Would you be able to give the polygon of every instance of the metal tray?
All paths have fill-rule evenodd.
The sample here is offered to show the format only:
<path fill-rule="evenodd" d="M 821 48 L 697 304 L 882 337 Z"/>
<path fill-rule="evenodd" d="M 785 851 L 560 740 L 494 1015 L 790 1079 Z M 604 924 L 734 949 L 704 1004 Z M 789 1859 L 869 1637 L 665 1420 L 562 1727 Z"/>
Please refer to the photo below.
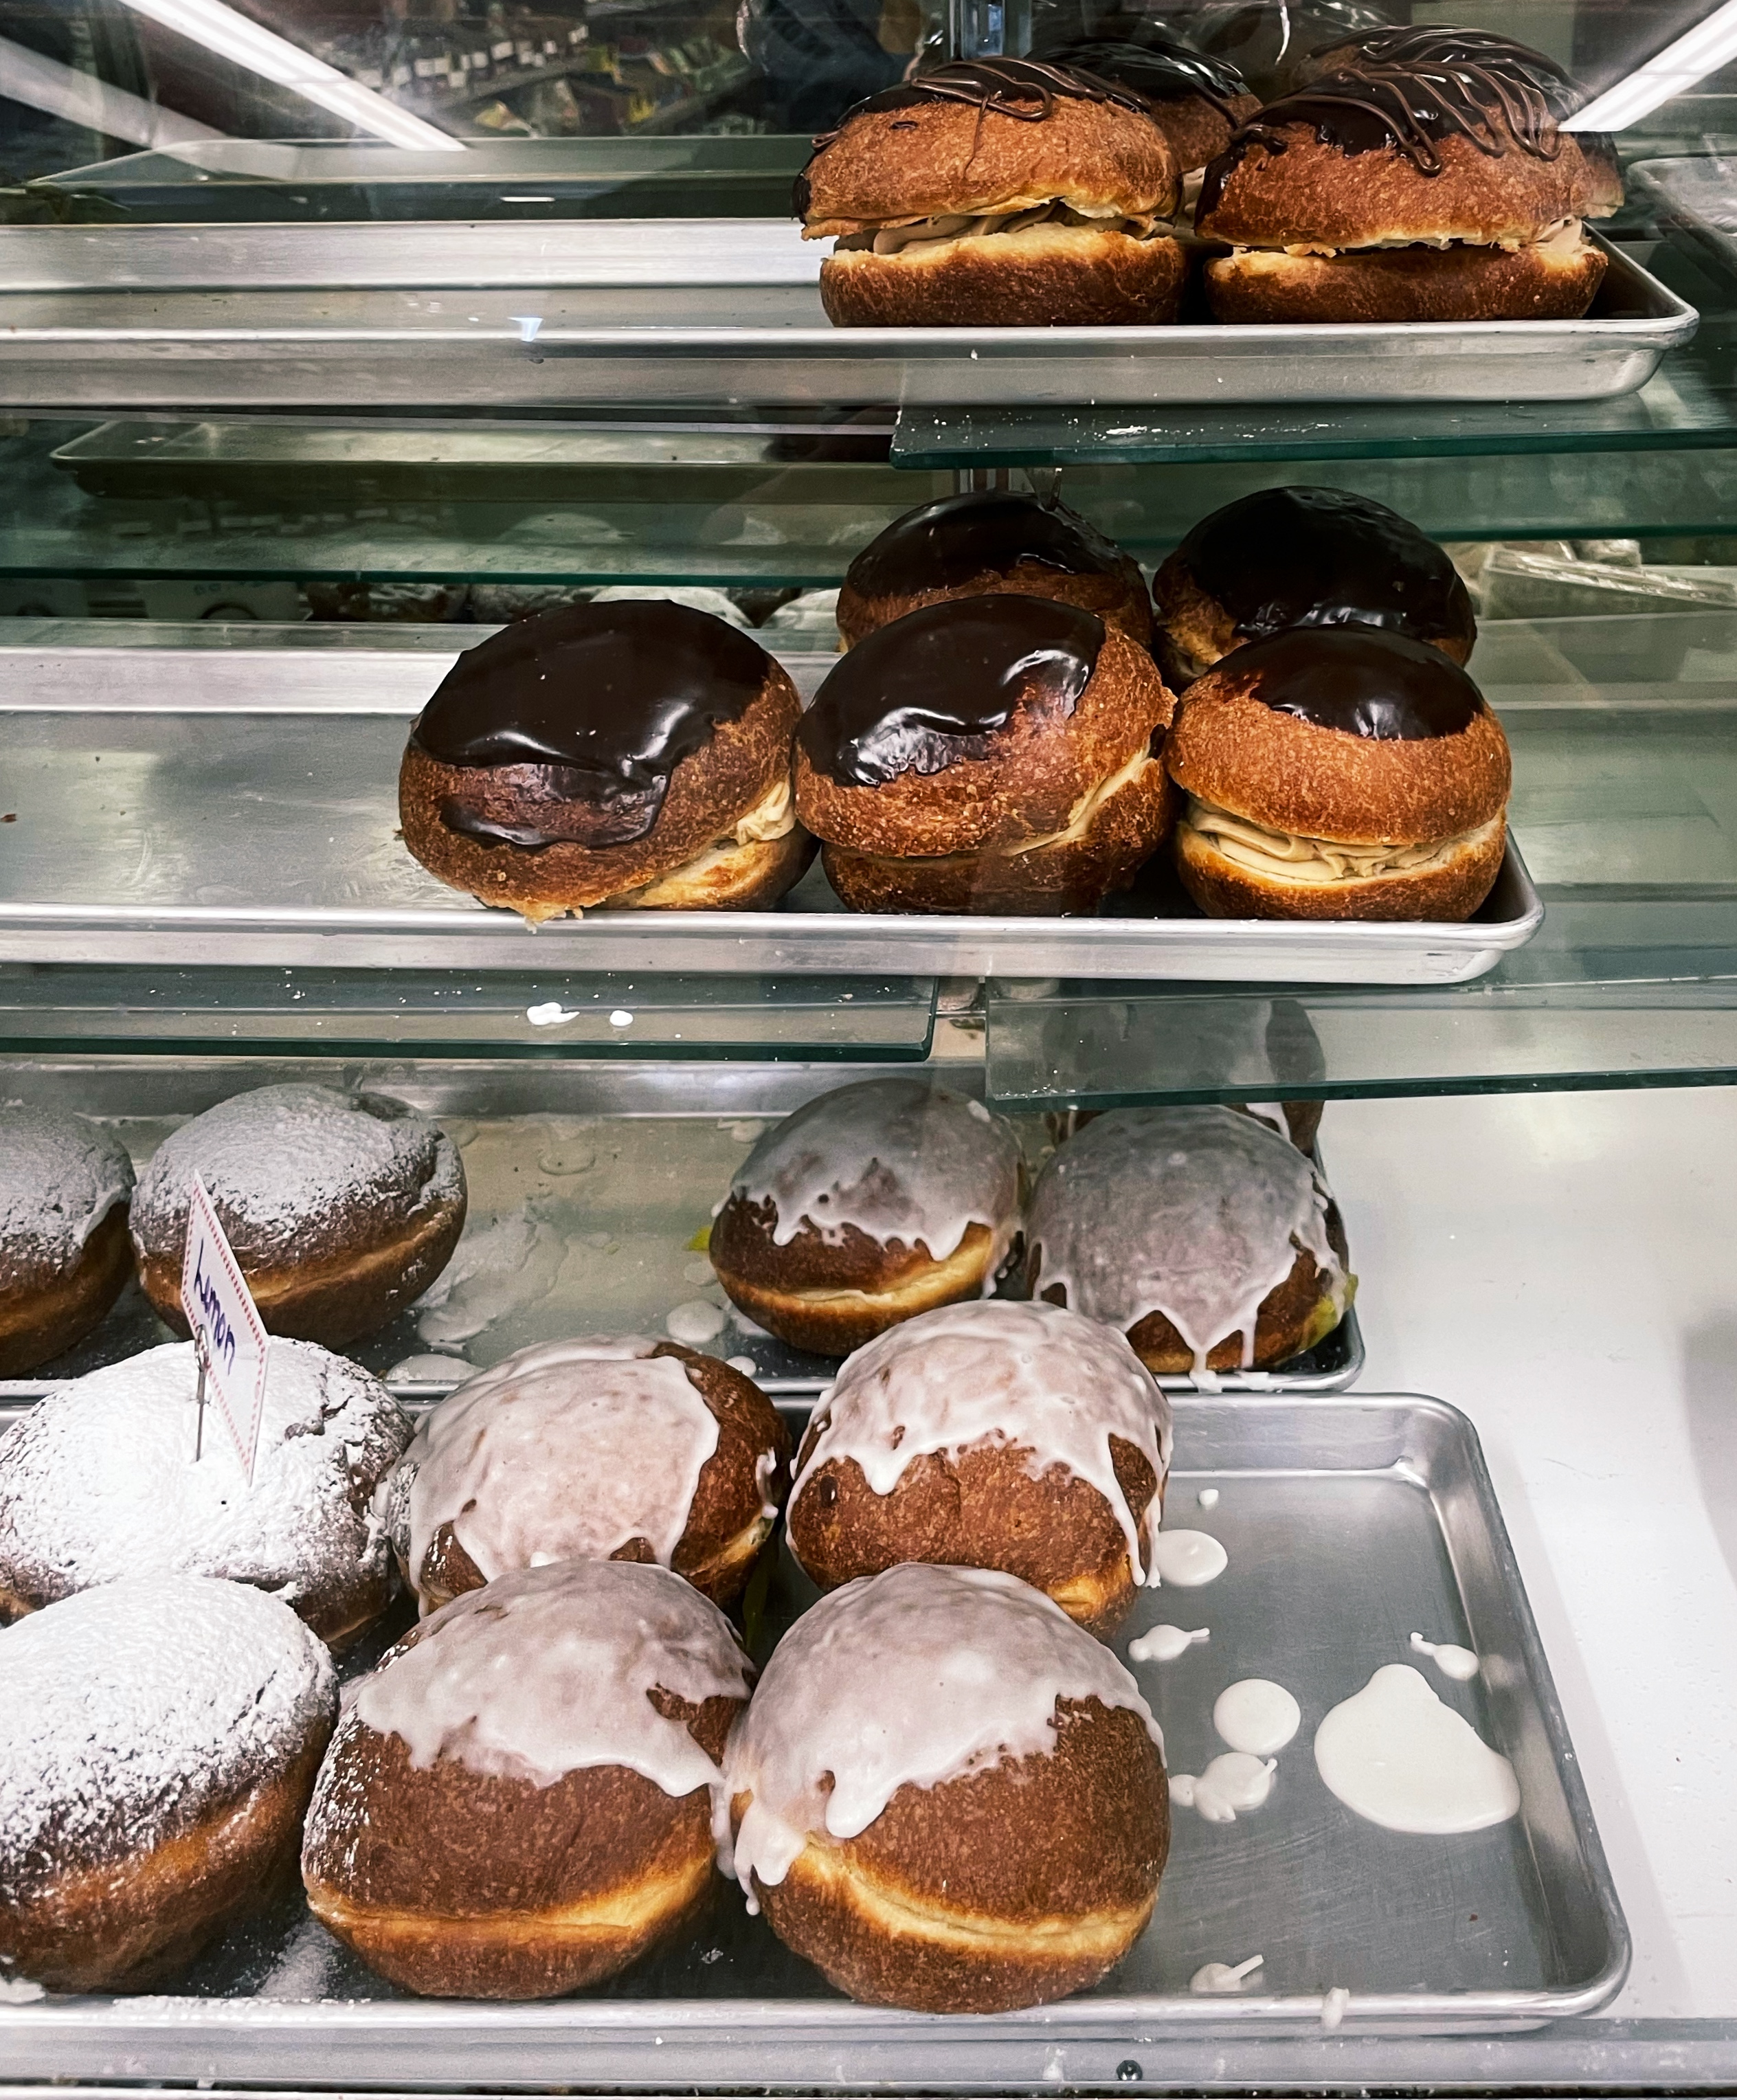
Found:
<path fill-rule="evenodd" d="M 1699 315 L 1616 245 L 1593 313 L 1576 321 L 959 329 L 835 329 L 825 324 L 818 293 L 818 244 L 802 244 L 796 226 L 750 218 L 575 222 L 526 227 L 463 223 L 0 228 L 0 405 L 68 409 L 570 405 L 575 403 L 1091 406 L 1281 401 L 1563 400 L 1608 398 L 1642 386 L 1666 350 L 1691 338 Z"/>
<path fill-rule="evenodd" d="M 1306 1718 L 1265 1808 L 1227 1827 L 1181 1814 L 1153 1926 L 1106 1983 L 1079 1997 L 1014 2015 L 953 2020 L 851 2005 L 782 1948 L 726 1889 L 689 1943 L 589 1996 L 536 2005 L 413 2001 L 372 1977 L 314 1925 L 297 1899 L 230 1937 L 174 1994 L 143 1999 L 72 1996 L 0 2005 L 0 2076 L 360 2084 L 707 2087 L 1090 2084 L 1162 2078 L 1166 2044 L 1320 2034 L 1330 1992 L 1346 1992 L 1341 2035 L 1492 2033 L 1593 2011 L 1611 1998 L 1627 1970 L 1629 1940 L 1563 1720 L 1474 1430 L 1463 1414 L 1435 1400 L 1404 1396 L 1352 1399 L 1191 1398 L 1178 1402 L 1170 1520 L 1213 1530 L 1229 1549 L 1229 1569 L 1213 1586 L 1180 1599 L 1147 1592 L 1118 1641 L 1163 1617 L 1210 1625 L 1212 1639 L 1173 1665 L 1137 1666 L 1166 1729 L 1172 1770 L 1197 1769 L 1214 1749 L 1210 1702 L 1234 1678 L 1272 1674 L 1298 1694 Z M 1516 1821 L 1466 1838 L 1403 1838 L 1358 1821 L 1325 1793 L 1308 1752 L 1314 1725 L 1382 1663 L 1408 1659 L 1410 1631 L 1471 1644 L 1485 1661 L 1480 1683 L 1435 1687 L 1515 1762 L 1523 1798 Z M 1187 1980 L 1203 1962 L 1263 1954 L 1265 1989 L 1235 2000 L 1191 1996 Z M 787 1555 L 774 1580 L 761 1648 L 813 1595 Z M 1210 1483 L 1222 1498 L 1209 1513 L 1196 1500 Z"/>
<path fill-rule="evenodd" d="M 1216 920 L 1182 915 L 1175 894 L 1131 893 L 1095 919 L 854 915 L 842 911 L 817 865 L 778 911 L 759 912 L 596 912 L 530 929 L 518 916 L 466 899 L 421 869 L 396 838 L 396 782 L 405 728 L 453 660 L 428 651 L 240 648 L 0 649 L 0 729 L 7 752 L 5 801 L 17 820 L 0 833 L 0 961 L 721 973 L 812 973 L 1443 985 L 1477 978 L 1538 930 L 1544 911 L 1513 839 L 1492 896 L 1466 924 Z M 835 658 L 796 654 L 783 659 L 807 695 Z"/>

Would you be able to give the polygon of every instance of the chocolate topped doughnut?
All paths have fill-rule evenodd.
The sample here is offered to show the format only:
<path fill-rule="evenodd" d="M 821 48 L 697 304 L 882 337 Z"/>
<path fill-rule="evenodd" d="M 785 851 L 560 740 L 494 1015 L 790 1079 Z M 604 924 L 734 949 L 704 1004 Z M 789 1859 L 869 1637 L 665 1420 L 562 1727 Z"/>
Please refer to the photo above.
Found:
<path fill-rule="evenodd" d="M 385 1388 L 358 1366 L 313 1344 L 279 1339 L 271 1344 L 254 1482 L 249 1489 L 214 1416 L 205 1422 L 200 1458 L 195 1353 L 191 1344 L 168 1344 L 85 1375 L 45 1398 L 0 1437 L 0 1618 L 10 1618 L 84 1590 L 148 1571 L 205 1574 L 269 1590 L 293 1608 L 322 1638 L 337 1644 L 354 1637 L 383 1611 L 393 1591 L 389 1547 L 368 1508 L 373 1494 L 410 1439 L 411 1426 Z"/>
<path fill-rule="evenodd" d="M 595 1335 L 522 1349 L 468 1380 L 424 1417 L 381 1500 L 399 1565 L 424 1613 L 516 1568 L 579 1559 L 643 1560 L 672 1568 L 716 1602 L 732 1603 L 745 1585 L 784 1498 L 791 1451 L 790 1432 L 760 1389 L 730 1365 L 672 1343 Z"/>
<path fill-rule="evenodd" d="M 991 1290 L 1018 1230 L 1023 1168 L 1018 1141 L 1011 1127 L 976 1101 L 916 1078 L 887 1078 L 856 1083 L 818 1096 L 764 1135 L 743 1163 L 711 1230 L 708 1253 L 725 1291 L 758 1324 L 796 1347 L 840 1356 L 915 1313 Z"/>
<path fill-rule="evenodd" d="M 792 204 L 807 238 L 838 237 L 820 272 L 822 304 L 835 324 L 851 326 L 999 326 L 1126 324 L 1173 319 L 1181 293 L 1184 262 L 1169 223 L 1180 196 L 1175 157 L 1142 96 L 1113 82 L 1034 59 L 986 57 L 960 60 L 918 73 L 862 101 L 823 137 L 796 186 Z"/>
<path fill-rule="evenodd" d="M 908 1560 L 1003 1569 L 1041 1589 L 1086 1629 L 1106 1639 L 1125 1615 L 1148 1572 L 1150 1534 L 1157 1528 L 1170 1449 L 1170 1405 L 1120 1332 L 1051 1304 L 993 1302 L 959 1304 L 919 1315 L 853 1353 L 816 1410 L 803 1445 L 787 1519 L 790 1547 L 803 1569 L 824 1590 Z"/>
<path fill-rule="evenodd" d="M 461 655 L 414 724 L 400 772 L 400 810 L 406 845 L 432 873 L 489 903 L 509 906 L 532 921 L 598 903 L 689 909 L 772 902 L 800 872 L 807 854 L 791 816 L 787 746 L 800 706 L 786 673 L 748 634 L 716 617 L 664 599 L 580 605 L 523 619 Z"/>
<path fill-rule="evenodd" d="M 1039 1177 L 1028 1214 L 1028 1278 L 1033 1294 L 1125 1332 L 1136 1354 L 1154 1374 L 1268 1368 L 1311 1348 L 1342 1320 L 1354 1290 L 1337 1211 L 1312 1161 L 1266 1122 L 1225 1107 L 1122 1109 L 1097 1116 L 1057 1150 Z"/>
<path fill-rule="evenodd" d="M 457 1149 L 438 1127 L 405 1105 L 386 1097 L 293 1082 L 239 1094 L 194 1118 L 166 1138 L 143 1172 L 131 1209 L 131 1230 L 143 1285 L 160 1317 L 180 1334 L 189 1332 L 179 1297 L 192 1176 L 201 1177 L 268 1330 L 338 1347 L 383 1325 L 416 1299 L 444 1268 L 461 1233 L 467 1205 L 464 1174 Z"/>
<path fill-rule="evenodd" d="M 1043 911 L 1088 909 L 1129 880 L 1168 830 L 1170 807 L 1155 756 L 1175 704 L 1146 653 L 1088 611 L 1052 600 L 999 594 L 942 601 L 902 616 L 864 638 L 829 673 L 797 731 L 797 798 L 803 823 L 821 838 L 828 877 L 848 907 L 862 910 Z"/>
<path fill-rule="evenodd" d="M 72 1347 L 102 1321 L 126 1283 L 133 1266 L 126 1217 L 134 1177 L 130 1159 L 116 1137 L 81 1118 L 51 1110 L 20 1105 L 0 1108 L 0 1377 L 19 1377 Z"/>
<path fill-rule="evenodd" d="M 1189 796 L 1175 840 L 1179 871 L 1189 895 L 1210 915 L 1464 920 L 1484 900 L 1501 871 L 1510 764 L 1503 730 L 1472 680 L 1440 651 L 1391 632 L 1350 626 L 1294 629 L 1236 651 L 1189 688 L 1166 752 L 1173 777 Z"/>
<path fill-rule="evenodd" d="M 1470 595 L 1448 554 L 1405 519 L 1378 502 L 1345 490 L 1281 486 L 1237 500 L 1198 523 L 1162 563 L 1154 580 L 1166 673 L 1181 686 L 1202 674 L 1241 643 L 1265 639 L 1288 628 L 1337 627 L 1354 622 L 1431 643 L 1459 664 L 1467 660 L 1476 634 Z"/>
<path fill-rule="evenodd" d="M 522 1999 L 553 1996 L 611 1976 L 695 1918 L 715 1886 L 714 1819 L 725 1740 L 752 1683 L 752 1670 L 727 1620 L 696 1590 L 667 1568 L 614 1561 L 569 1561 L 514 1571 L 451 1602 L 417 1628 L 359 1687 L 333 1740 L 307 1818 L 302 1870 L 311 1908 L 323 1924 L 383 1976 L 417 1992 L 446 1996 Z"/>
<path fill-rule="evenodd" d="M 857 2001 L 934 2012 L 994 2012 L 1044 2002 L 1095 1983 L 1130 1948 L 1150 1917 L 1169 1846 L 1170 1822 L 1161 1733 L 1133 1679 L 1117 1658 L 1038 1591 L 1001 1572 L 906 1564 L 833 1591 L 796 1623 L 775 1650 L 727 1755 L 736 1876 L 783 1942 Z"/>
<path fill-rule="evenodd" d="M 1144 98 L 1170 146 L 1183 174 L 1199 169 L 1223 149 L 1238 126 L 1253 114 L 1260 104 L 1235 66 L 1202 52 L 1156 23 L 1140 21 L 1130 26 L 1125 37 L 1097 36 L 1044 45 L 1043 55 L 1054 63 L 1090 73 L 1134 90 Z"/>
<path fill-rule="evenodd" d="M 294 1855 L 302 1815 L 337 1709 L 336 1679 L 327 1652 L 284 1604 L 256 1589 L 160 1569 L 123 1578 L 52 1604 L 0 1639 L 0 1970 L 67 1992 L 148 1988 L 176 1973 L 233 1918 L 270 1897 Z"/>
<path fill-rule="evenodd" d="M 1152 638 L 1151 603 L 1138 564 L 1085 518 L 1055 500 L 1009 490 L 962 493 L 923 505 L 893 522 L 852 562 L 840 593 L 837 617 L 845 647 L 912 610 L 953 597 L 1006 593 L 1054 599 L 1082 607 L 1149 648 Z"/>

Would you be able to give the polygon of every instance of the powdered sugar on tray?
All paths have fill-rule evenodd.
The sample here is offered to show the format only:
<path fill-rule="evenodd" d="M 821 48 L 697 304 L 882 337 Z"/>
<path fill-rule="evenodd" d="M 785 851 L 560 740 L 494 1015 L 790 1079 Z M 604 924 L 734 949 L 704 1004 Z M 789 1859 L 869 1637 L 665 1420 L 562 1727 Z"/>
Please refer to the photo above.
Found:
<path fill-rule="evenodd" d="M 55 1275 L 73 1264 L 96 1228 L 117 1203 L 126 1201 L 134 1185 L 133 1166 L 124 1148 L 111 1133 L 70 1114 L 29 1106 L 0 1108 L 0 1285 Z"/>
<path fill-rule="evenodd" d="M 388 1542 L 357 1500 L 354 1478 L 377 1478 L 410 1440 L 411 1425 L 383 1386 L 358 1366 L 314 1344 L 278 1337 L 271 1343 L 256 1479 L 250 1492 L 212 1421 L 206 1423 L 203 1458 L 195 1462 L 196 1364 L 192 1344 L 169 1344 L 90 1374 L 46 1398 L 0 1438 L 0 1582 L 10 1576 L 30 1594 L 58 1597 L 151 1569 L 218 1576 L 271 1589 L 292 1604 L 339 1573 L 384 1569 Z"/>
<path fill-rule="evenodd" d="M 310 1732 L 336 1714 L 336 1675 L 326 1650 L 284 1604 L 252 1588 L 195 1577 L 153 1574 L 131 1577 L 47 1607 L 0 1635 L 0 1903 L 15 1903 L 68 1867 L 104 1864 L 174 1835 L 306 1748 Z"/>
<path fill-rule="evenodd" d="M 201 1175 L 238 1256 L 261 1263 L 306 1251 L 310 1221 L 336 1215 L 349 1233 L 384 1230 L 463 1195 L 464 1176 L 456 1149 L 436 1125 L 399 1101 L 301 1083 L 262 1088 L 232 1097 L 192 1119 L 165 1140 L 139 1179 L 132 1211 L 134 1238 L 143 1249 L 162 1255 L 173 1248 L 185 1233 L 190 1177 Z"/>

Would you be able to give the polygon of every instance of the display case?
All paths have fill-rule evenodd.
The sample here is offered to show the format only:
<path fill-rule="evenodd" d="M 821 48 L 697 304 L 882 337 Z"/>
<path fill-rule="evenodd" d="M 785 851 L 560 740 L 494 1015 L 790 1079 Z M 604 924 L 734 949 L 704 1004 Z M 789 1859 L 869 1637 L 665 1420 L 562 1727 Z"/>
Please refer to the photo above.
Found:
<path fill-rule="evenodd" d="M 1737 1830 L 1726 1805 L 1737 1679 L 1737 33 L 1723 9 L 1549 1 L 132 0 L 0 7 L 0 2089 L 520 2092 L 1722 2091 L 1737 2081 Z M 118 1634 L 90 1673 L 94 1706 L 39 1661 L 57 1613 L 144 1573 L 167 1615 L 193 1577 L 236 1573 L 195 1543 L 162 1546 L 191 1490 L 160 1467 L 231 1468 L 223 1509 L 260 1507 L 258 1462 L 230 1449 L 228 1372 L 148 1435 L 136 1366 L 187 1330 L 179 1263 L 194 1170 L 262 1191 L 274 1253 L 236 1209 L 214 1243 L 246 1270 L 262 1393 L 286 1350 L 334 1337 L 430 1470 L 431 1427 L 520 1352 L 582 1343 L 573 1393 L 610 1412 L 624 1362 L 758 1390 L 791 1445 L 800 1493 L 865 1353 L 947 1307 L 1032 1320 L 1098 1313 L 1152 1420 L 1120 1624 L 1092 1628 L 1163 1737 L 1151 1920 L 1053 1986 L 939 2009 L 988 1939 L 1032 1962 L 1084 1927 L 1065 1889 L 1033 1895 L 1046 1840 L 1110 1877 L 1139 1849 L 1109 1778 L 1087 1806 L 1033 1796 L 963 1838 L 944 1825 L 947 1785 L 1040 1758 L 1014 1740 L 1021 1649 L 913 1691 L 895 1652 L 833 1688 L 897 1747 L 981 1707 L 990 1733 L 934 1771 L 906 1746 L 904 1793 L 935 1805 L 893 1895 L 880 1886 L 867 1971 L 774 1893 L 783 1871 L 706 1884 L 650 1951 L 591 1981 L 431 1980 L 293 1836 L 240 1875 L 223 1929 L 154 1968 L 88 1965 L 142 1856 L 180 1872 L 162 1717 L 206 1695 L 167 1632 L 153 1673 Z M 588 898 L 491 907 L 415 851 L 417 793 L 399 770 L 438 694 L 581 609 L 675 601 L 793 721 L 871 637 L 853 562 L 895 521 L 954 496 L 1029 497 L 1134 567 L 1151 655 L 1082 608 L 1095 631 L 1068 710 L 1111 659 L 1200 700 L 1156 576 L 1210 514 L 1270 490 L 1324 488 L 1397 512 L 1438 556 L 1477 630 L 1465 673 L 1498 725 L 1513 774 L 1482 900 L 1451 917 L 1205 909 L 1168 840 L 1210 797 L 1192 781 L 1113 885 L 1012 898 L 998 870 L 896 908 L 854 909 L 862 865 L 961 859 L 822 834 L 822 850 L 776 894 L 650 900 L 675 862 Z M 899 97 L 952 59 L 994 63 L 1165 33 L 1243 73 L 1258 104 L 1310 88 L 1312 53 L 1386 29 L 1513 37 L 1545 68 L 1500 118 L 1562 144 L 1606 126 L 1625 200 L 1600 218 L 1598 291 L 1584 313 L 1237 325 L 1212 310 L 1201 259 L 1243 251 L 1173 197 L 1191 269 L 1170 320 L 834 325 L 819 242 L 800 237 L 791 185 L 862 98 Z M 525 1933 L 549 1928 L 524 1888 L 582 1838 L 535 1820 L 582 1769 L 642 1787 L 641 1826 L 663 1812 L 645 1761 L 471 1763 L 504 1791 L 348 1829 L 399 1876 L 395 1930 L 465 1947 L 487 1905 L 439 1881 L 461 1853 L 482 1889 L 514 1860 Z M 879 1161 L 860 1125 L 834 1140 L 845 1221 L 779 1265 L 776 1140 L 809 1104 L 950 1105 L 905 1143 L 910 1189 L 936 1187 L 994 1130 L 1006 1187 L 949 1228 L 968 1277 L 861 1195 Z M 1187 1146 L 1248 1148 L 1281 1267 L 1198 1333 L 1179 1309 L 1057 1283 L 1056 1190 L 1088 1155 L 1109 1162 L 1094 1276 L 1144 1260 L 1219 1277 L 1232 1258 Z M 112 1286 L 65 1346 L 31 1350 L 46 1204 L 62 1220 L 77 1195 L 9 1162 L 15 1132 L 72 1128 L 134 1189 Z M 346 1445 L 350 1515 L 382 1595 L 337 1644 L 330 1758 L 380 1712 L 439 1596 L 393 1499 Z M 846 1575 L 792 1542 L 790 1458 L 754 1472 L 752 1575 L 723 1597 L 762 1686 Z M 943 654 L 888 675 L 912 743 L 856 793 L 989 754 L 1003 717 L 956 718 Z M 324 1116 L 426 1133 L 425 1187 L 403 1255 L 387 1170 L 311 1196 Z M 589 1507 L 618 1474 L 660 1492 L 682 1464 L 648 1410 L 546 1496 Z M 906 1467 L 1025 1449 L 1012 1420 L 851 1460 L 878 1510 Z M 282 1311 L 327 1258 L 325 1235 L 370 1279 L 366 1317 Z M 987 1886 L 992 1858 L 1028 1884 L 925 1941 L 924 1875 Z M 881 1565 L 1002 1569 L 1054 1593 L 1025 1545 L 894 1546 Z M 315 1122 L 238 1124 L 229 1151 L 201 1155 L 192 1126 L 267 1088 Z M 942 1398 L 964 1412 L 994 1396 L 992 1326 L 967 1322 Z M 532 1546 L 496 1568 L 447 1527 L 481 1595 L 593 1550 Z M 83 1763 L 109 1683 L 148 1681 L 107 1765 Z M 985 1500 L 1000 1521 L 1082 1459 L 1016 1467 Z M 750 1788 L 724 1799 L 719 1856 L 750 1876 Z M 1290 1697 L 1289 1730 L 1240 1732 L 1221 1695 Z M 686 1534 L 628 1530 L 615 1558 L 678 1568 Z M 1104 781 L 1021 840 L 1042 848 L 1089 828 Z M 401 1726 L 405 1799 L 429 1770 L 465 1764 Z M 1372 1766 L 1408 1773 L 1423 1807 L 1370 1809 Z M 112 1391 L 100 1446 L 43 1428 Z M 1356 1699 L 1419 1701 L 1431 1747 Z M 1173 692 L 1127 765 L 1175 751 Z M 1281 1343 L 1261 1325 L 1293 1285 L 1315 1295 Z M 593 830 L 523 835 L 546 868 Z M 533 1643 L 496 1674 L 531 1681 L 549 1652 Z"/>

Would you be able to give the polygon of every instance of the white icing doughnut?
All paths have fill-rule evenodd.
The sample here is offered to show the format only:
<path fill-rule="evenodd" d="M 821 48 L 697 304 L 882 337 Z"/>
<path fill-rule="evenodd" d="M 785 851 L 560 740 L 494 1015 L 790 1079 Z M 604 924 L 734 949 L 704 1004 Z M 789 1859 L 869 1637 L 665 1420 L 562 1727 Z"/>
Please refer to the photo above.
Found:
<path fill-rule="evenodd" d="M 56 1278 L 75 1264 L 91 1234 L 117 1204 L 125 1202 L 134 1188 L 133 1168 L 125 1149 L 111 1133 L 73 1115 L 33 1107 L 0 1107 L 0 1290 Z"/>
<path fill-rule="evenodd" d="M 1026 1469 L 1034 1479 L 1057 1465 L 1095 1487 L 1109 1503 L 1125 1534 L 1136 1582 L 1144 1579 L 1139 1524 L 1114 1471 L 1111 1439 L 1122 1438 L 1148 1458 L 1162 1490 L 1172 1447 L 1170 1405 L 1122 1333 L 1073 1312 L 1047 1304 L 981 1301 L 937 1308 L 888 1330 L 849 1357 L 818 1414 L 822 1427 L 789 1498 L 793 1511 L 809 1478 L 828 1461 L 856 1460 L 875 1493 L 887 1496 L 919 1456 L 990 1444 L 1007 1444 L 1027 1451 Z"/>
<path fill-rule="evenodd" d="M 736 1175 L 730 1193 L 751 1207 L 769 1202 L 777 1207 L 774 1245 L 789 1245 L 805 1220 L 830 1244 L 837 1244 L 849 1226 L 878 1242 L 922 1243 L 937 1262 L 954 1254 L 973 1223 L 987 1227 L 994 1238 L 985 1291 L 1004 1260 L 1018 1224 L 1021 1149 L 1011 1127 L 975 1101 L 915 1078 L 884 1078 L 856 1083 L 819 1096 L 782 1121 L 754 1146 Z"/>
<path fill-rule="evenodd" d="M 1223 1107 L 1130 1108 L 1100 1115 L 1056 1153 L 1038 1179 L 1027 1218 L 1037 1293 L 1061 1284 L 1069 1307 L 1126 1332 L 1154 1312 L 1168 1318 L 1202 1370 L 1211 1348 L 1241 1330 L 1243 1367 L 1252 1364 L 1257 1312 L 1267 1295 L 1290 1276 L 1300 1248 L 1311 1253 L 1342 1311 L 1348 1299 L 1347 1272 L 1326 1236 L 1327 1191 L 1308 1158 L 1263 1122 Z"/>
<path fill-rule="evenodd" d="M 87 1374 L 44 1399 L 0 1438 L 0 1586 L 39 1604 L 150 1570 L 218 1577 L 271 1590 L 290 1605 L 314 1607 L 331 1593 L 384 1580 L 389 1542 L 367 1510 L 367 1494 L 409 1440 L 410 1425 L 384 1387 L 358 1366 L 314 1344 L 278 1337 L 271 1342 L 255 1481 L 249 1491 L 212 1406 L 207 1408 L 202 1458 L 195 1463 L 196 1365 L 192 1344 L 168 1344 Z"/>
<path fill-rule="evenodd" d="M 544 1787 L 576 1769 L 616 1765 L 637 1772 L 677 1799 L 703 1785 L 717 1790 L 722 1776 L 681 1718 L 660 1714 L 647 1695 L 658 1688 L 695 1706 L 714 1696 L 745 1698 L 752 1669 L 724 1614 L 677 1575 L 645 1564 L 587 1560 L 515 1571 L 452 1600 L 422 1623 L 418 1636 L 359 1686 L 342 1725 L 402 1737 L 414 1767 L 424 1768 L 446 1757 L 478 1773 L 522 1778 Z M 309 1814 L 310 1845 L 331 1806 L 322 1783 Z"/>
<path fill-rule="evenodd" d="M 284 1604 L 256 1589 L 200 1577 L 154 1572 L 85 1591 L 32 1615 L 0 1636 L 0 1908 L 20 1903 L 60 1874 L 144 1853 L 181 1833 L 304 1752 L 312 1728 L 330 1722 L 337 1710 L 336 1679 L 327 1650 Z"/>
<path fill-rule="evenodd" d="M 780 1641 L 726 1752 L 730 1797 L 752 1796 L 734 1842 L 733 1871 L 745 1887 L 781 1883 L 812 1834 L 848 1840 L 868 1829 L 904 1785 L 928 1788 L 1005 1762 L 1055 1750 L 1056 1702 L 1091 1700 L 1138 1714 L 1162 1754 L 1163 1737 L 1132 1676 L 1112 1653 L 1039 1591 L 1003 1573 L 907 1563 L 845 1586 L 816 1604 Z"/>

